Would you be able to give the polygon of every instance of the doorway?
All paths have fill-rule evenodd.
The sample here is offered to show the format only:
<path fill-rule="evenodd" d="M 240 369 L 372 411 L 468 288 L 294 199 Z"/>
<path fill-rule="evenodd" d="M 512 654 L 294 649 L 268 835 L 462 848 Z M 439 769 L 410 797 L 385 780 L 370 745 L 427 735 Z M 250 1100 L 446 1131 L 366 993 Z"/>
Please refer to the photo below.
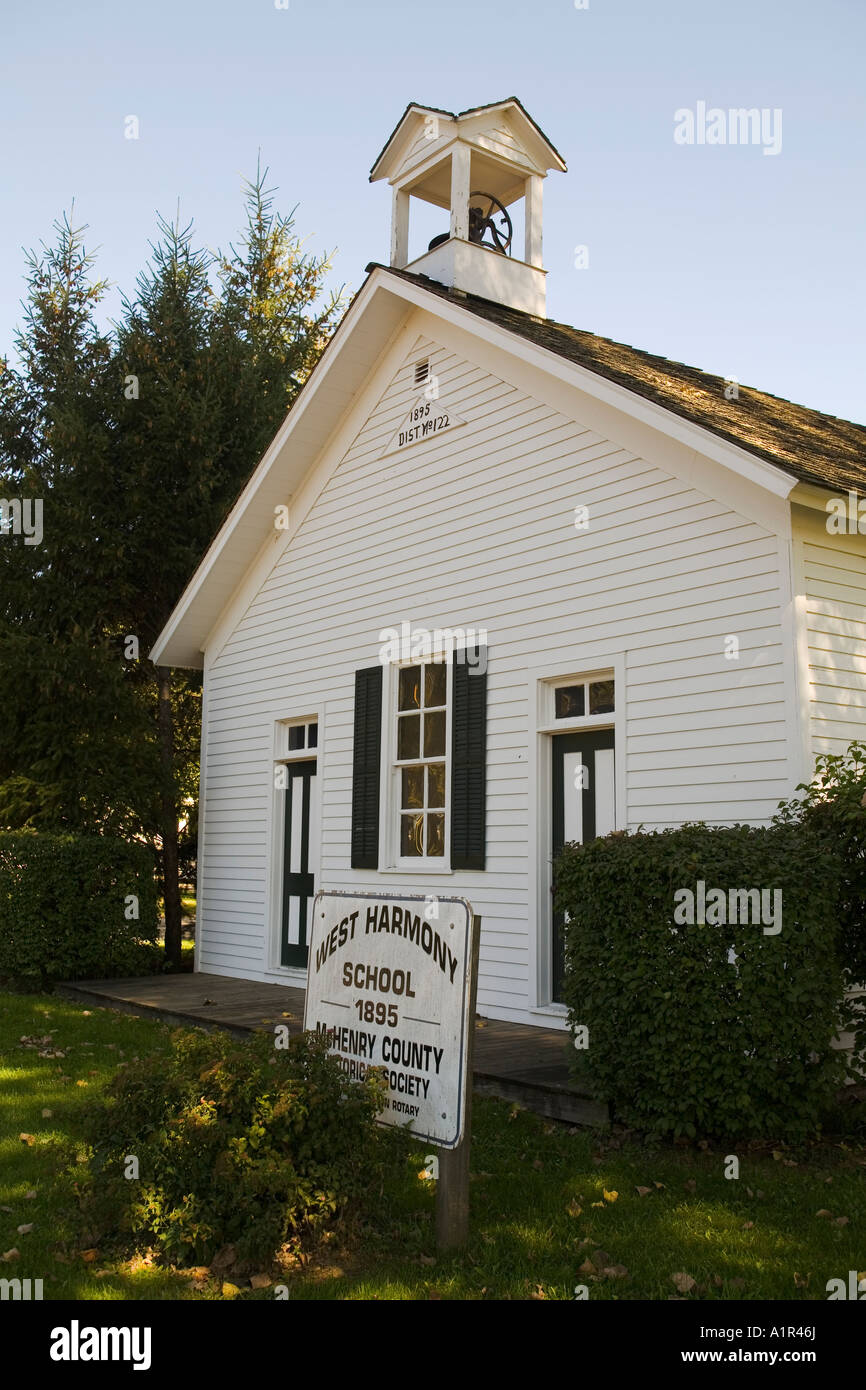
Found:
<path fill-rule="evenodd" d="M 317 760 L 313 758 L 285 763 L 287 779 L 284 794 L 283 879 L 280 962 L 282 966 L 307 968 L 313 901 L 315 895 L 318 866 L 316 862 L 315 829 L 318 824 L 317 799 L 318 795 Z"/>
<path fill-rule="evenodd" d="M 552 766 L 551 864 L 565 845 L 571 842 L 584 844 L 616 828 L 614 729 L 591 728 L 551 736 Z M 551 1001 L 562 1003 L 565 962 L 564 915 L 554 910 L 551 895 Z"/>

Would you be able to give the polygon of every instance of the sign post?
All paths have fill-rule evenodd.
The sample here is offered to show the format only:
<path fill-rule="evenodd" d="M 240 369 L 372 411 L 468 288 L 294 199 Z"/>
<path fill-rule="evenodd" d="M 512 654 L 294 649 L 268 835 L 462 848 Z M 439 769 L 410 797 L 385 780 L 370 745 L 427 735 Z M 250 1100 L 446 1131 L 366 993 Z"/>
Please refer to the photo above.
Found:
<path fill-rule="evenodd" d="M 475 1036 L 475 1019 L 481 918 L 473 915 L 471 929 L 470 996 L 469 1009 L 470 1027 L 466 1046 L 465 1067 L 467 1079 L 464 1126 L 462 1139 L 454 1149 L 442 1149 L 439 1154 L 439 1173 L 436 1192 L 435 1227 L 437 1247 L 442 1251 L 464 1245 L 468 1239 L 471 1131 L 472 1085 Z"/>
<path fill-rule="evenodd" d="M 446 1166 L 445 1192 L 457 1192 L 451 1151 L 463 1147 L 462 1163 L 468 1164 L 468 1143 L 463 1143 L 470 1109 L 472 1076 L 468 1060 L 474 1033 L 475 978 L 477 967 L 477 928 L 470 904 L 462 898 L 326 891 L 318 893 L 314 902 L 304 1020 L 305 1029 L 325 1033 L 348 1078 L 361 1080 L 372 1067 L 383 1071 L 388 1087 L 379 1123 L 402 1126 L 440 1150 Z"/>

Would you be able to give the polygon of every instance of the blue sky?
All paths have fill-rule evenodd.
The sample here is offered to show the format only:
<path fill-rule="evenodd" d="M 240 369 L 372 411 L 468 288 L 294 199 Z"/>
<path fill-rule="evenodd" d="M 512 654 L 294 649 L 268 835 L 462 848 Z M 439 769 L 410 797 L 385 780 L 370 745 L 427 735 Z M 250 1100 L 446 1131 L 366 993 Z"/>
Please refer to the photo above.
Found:
<path fill-rule="evenodd" d="M 0 277 L 0 352 L 9 351 L 20 315 L 25 247 L 51 238 L 52 221 L 75 200 L 76 220 L 89 223 L 88 245 L 99 249 L 98 272 L 129 293 L 148 251 L 157 212 L 194 219 L 201 244 L 214 248 L 237 236 L 242 220 L 242 179 L 254 171 L 259 148 L 285 211 L 297 204 L 296 225 L 315 251 L 336 248 L 333 280 L 355 290 L 370 259 L 387 260 L 390 210 L 387 184 L 368 184 L 368 169 L 409 100 L 457 110 L 516 94 L 564 156 L 570 172 L 550 174 L 545 187 L 545 252 L 549 316 L 848 418 L 866 422 L 864 224 L 866 220 L 866 4 L 857 0 L 592 0 L 581 10 L 570 0 L 450 0 L 367 3 L 363 0 L 291 0 L 284 11 L 273 0 L 5 1 L 0 19 L 4 120 Z M 759 145 L 678 145 L 674 138 L 674 112 L 702 101 L 711 106 L 781 109 L 781 151 L 767 156 Z M 140 139 L 124 139 L 124 117 L 138 115 Z M 589 268 L 574 269 L 576 245 L 589 247 Z"/>

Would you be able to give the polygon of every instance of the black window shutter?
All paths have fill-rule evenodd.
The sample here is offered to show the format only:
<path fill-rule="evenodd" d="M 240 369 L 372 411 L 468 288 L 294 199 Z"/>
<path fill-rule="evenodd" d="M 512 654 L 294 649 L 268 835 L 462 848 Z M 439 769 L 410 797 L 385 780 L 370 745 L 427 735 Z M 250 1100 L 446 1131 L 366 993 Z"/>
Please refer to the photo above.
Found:
<path fill-rule="evenodd" d="M 383 668 L 381 664 L 370 668 L 360 669 L 355 672 L 354 738 L 351 843 L 351 867 L 361 869 L 378 869 L 379 850 L 380 774 L 382 698 Z"/>
<path fill-rule="evenodd" d="M 483 869 L 485 865 L 486 825 L 486 721 L 487 699 L 487 648 L 478 646 L 469 651 L 459 650 L 454 653 L 451 790 L 451 868 L 456 869 Z"/>

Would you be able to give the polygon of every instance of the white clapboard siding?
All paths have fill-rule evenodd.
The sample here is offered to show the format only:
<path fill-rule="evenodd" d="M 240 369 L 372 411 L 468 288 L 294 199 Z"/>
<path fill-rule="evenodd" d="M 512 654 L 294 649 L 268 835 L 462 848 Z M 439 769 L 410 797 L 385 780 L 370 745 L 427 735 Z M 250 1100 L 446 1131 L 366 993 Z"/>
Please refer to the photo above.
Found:
<path fill-rule="evenodd" d="M 801 527 L 802 545 L 802 572 L 805 591 L 806 626 L 808 650 L 810 727 L 813 755 L 843 752 L 853 739 L 866 740 L 866 537 L 834 536 L 804 523 Z"/>
<path fill-rule="evenodd" d="M 536 854 L 527 750 L 534 738 L 529 670 L 560 652 L 626 652 L 626 688 L 616 692 L 626 717 L 627 823 L 664 826 L 688 819 L 764 821 L 790 788 L 778 538 L 721 501 L 684 483 L 657 458 L 643 458 L 509 384 L 506 358 L 499 378 L 422 336 L 379 398 L 299 528 L 208 669 L 206 711 L 208 750 L 204 791 L 205 845 L 199 968 L 263 979 L 273 958 L 269 933 L 273 721 L 322 710 L 320 887 L 358 886 L 349 862 L 354 670 L 376 662 L 382 630 L 408 620 L 414 627 L 484 628 L 490 643 L 487 868 L 431 880 L 434 890 L 467 896 L 484 919 L 478 1009 L 493 1016 L 533 1022 L 528 1006 L 535 966 L 529 934 L 531 856 Z M 466 423 L 402 452 L 384 454 L 420 393 L 413 380 L 415 362 L 428 355 L 447 408 Z M 431 878 L 364 873 L 363 885 L 430 892 Z M 725 638 L 734 633 L 741 643 L 738 660 L 725 660 Z M 574 529 L 575 506 L 589 506 L 589 530 Z"/>

